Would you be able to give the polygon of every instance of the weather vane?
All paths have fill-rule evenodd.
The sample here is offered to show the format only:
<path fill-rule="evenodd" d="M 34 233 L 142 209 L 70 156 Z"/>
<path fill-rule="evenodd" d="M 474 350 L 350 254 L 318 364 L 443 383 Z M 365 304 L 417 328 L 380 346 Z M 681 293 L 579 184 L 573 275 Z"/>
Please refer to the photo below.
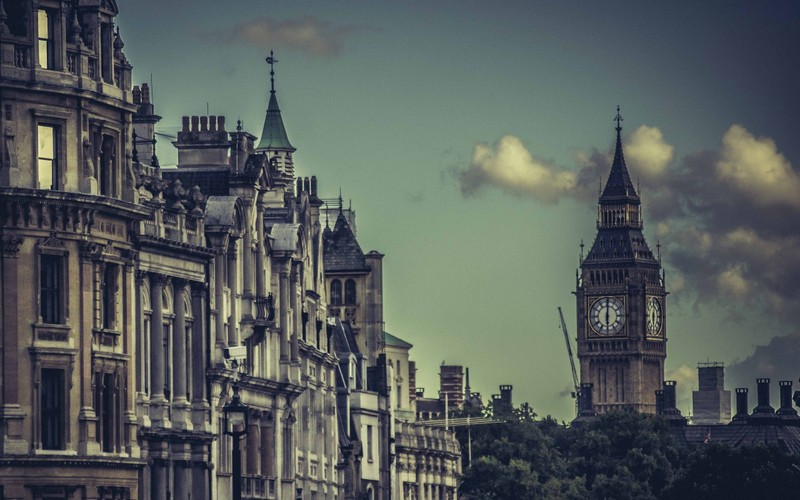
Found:
<path fill-rule="evenodd" d="M 273 52 L 271 49 L 270 54 L 266 59 L 266 61 L 270 66 L 271 91 L 271 92 L 275 92 L 274 85 L 274 64 L 278 62 L 278 60 L 274 57 Z"/>
<path fill-rule="evenodd" d="M 617 123 L 616 130 L 619 131 L 621 130 L 621 123 L 623 119 L 620 113 L 620 108 L 618 104 L 617 109 L 617 113 L 614 119 Z"/>

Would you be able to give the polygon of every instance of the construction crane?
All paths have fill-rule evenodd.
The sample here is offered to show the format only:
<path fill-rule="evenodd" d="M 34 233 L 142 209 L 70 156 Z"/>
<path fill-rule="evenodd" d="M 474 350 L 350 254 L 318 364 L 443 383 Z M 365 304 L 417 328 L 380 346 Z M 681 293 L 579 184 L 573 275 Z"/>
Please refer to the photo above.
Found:
<path fill-rule="evenodd" d="M 566 344 L 570 364 L 572 372 L 574 386 L 574 390 L 571 394 L 572 398 L 576 400 L 576 409 L 577 407 L 577 400 L 580 389 L 579 380 L 577 374 L 573 353 L 566 325 L 561 307 L 559 305 L 558 310 L 560 318 L 561 327 Z"/>

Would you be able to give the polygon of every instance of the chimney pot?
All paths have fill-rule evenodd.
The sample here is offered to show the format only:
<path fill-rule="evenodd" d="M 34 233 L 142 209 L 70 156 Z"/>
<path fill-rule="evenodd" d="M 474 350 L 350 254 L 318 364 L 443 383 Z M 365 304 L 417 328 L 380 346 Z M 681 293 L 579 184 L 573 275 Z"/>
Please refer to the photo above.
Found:
<path fill-rule="evenodd" d="M 189 132 L 189 126 L 190 120 L 189 116 L 183 116 L 182 119 L 182 132 Z"/>
<path fill-rule="evenodd" d="M 141 104 L 141 90 L 138 86 L 134 86 L 132 90 L 133 103 L 136 104 Z"/>
<path fill-rule="evenodd" d="M 770 404 L 770 378 L 757 378 L 757 388 L 758 406 L 754 409 L 754 413 L 774 413 L 774 408 Z"/>
<path fill-rule="evenodd" d="M 217 118 L 214 114 L 209 117 L 209 130 L 212 132 L 216 132 L 217 124 Z"/>
<path fill-rule="evenodd" d="M 791 380 L 783 380 L 779 382 L 780 392 L 780 399 L 781 405 L 778 411 L 776 412 L 784 418 L 798 419 L 797 412 L 792 406 L 792 386 L 793 384 Z"/>
<path fill-rule="evenodd" d="M 307 176 L 305 179 L 304 177 L 304 189 L 306 192 L 310 193 L 310 180 Z"/>
<path fill-rule="evenodd" d="M 310 180 L 311 196 L 316 197 L 317 195 L 317 180 L 316 176 L 312 176 Z M 467 367 L 467 380 L 469 380 L 469 370 Z"/>
<path fill-rule="evenodd" d="M 201 116 L 200 119 L 200 131 L 203 132 L 207 132 L 208 130 L 208 117 L 206 116 Z"/>
<path fill-rule="evenodd" d="M 225 132 L 225 116 L 218 116 L 217 118 L 217 122 L 218 130 L 224 132 Z"/>
<path fill-rule="evenodd" d="M 141 85 L 142 98 L 142 102 L 145 103 L 149 103 L 150 101 L 150 91 L 149 86 L 146 82 Z"/>
<path fill-rule="evenodd" d="M 196 114 L 191 117 L 191 131 L 194 132 L 198 132 L 199 118 Z"/>

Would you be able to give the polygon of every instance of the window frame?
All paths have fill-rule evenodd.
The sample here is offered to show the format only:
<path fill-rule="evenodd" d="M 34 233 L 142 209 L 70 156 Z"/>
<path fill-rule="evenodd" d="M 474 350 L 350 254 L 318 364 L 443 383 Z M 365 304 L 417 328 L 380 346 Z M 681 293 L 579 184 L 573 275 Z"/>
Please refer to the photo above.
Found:
<path fill-rule="evenodd" d="M 53 237 L 51 237 L 39 243 L 36 262 L 37 266 L 36 274 L 37 278 L 36 301 L 37 323 L 43 325 L 59 325 L 64 326 L 68 324 L 69 316 L 69 294 L 67 277 L 69 273 L 69 253 L 64 246 L 63 242 Z M 57 322 L 45 321 L 55 318 L 45 317 L 44 311 L 43 286 L 44 258 L 59 264 L 59 274 L 56 278 L 57 287 L 55 291 L 57 304 Z"/>
<path fill-rule="evenodd" d="M 38 421 L 39 435 L 39 449 L 50 451 L 66 449 L 67 421 L 67 405 L 68 395 L 66 370 L 62 367 L 53 367 L 48 365 L 40 367 L 39 378 L 39 417 Z M 57 393 L 57 408 L 54 410 L 48 410 L 45 404 L 47 384 L 45 380 L 45 374 L 57 372 L 61 376 L 52 383 Z M 51 427 L 45 422 L 52 418 L 55 422 L 57 443 L 53 446 L 46 442 L 48 433 L 47 430 Z"/>
<path fill-rule="evenodd" d="M 36 188 L 47 190 L 59 190 L 63 189 L 63 173 L 61 168 L 63 155 L 62 156 L 61 124 L 46 120 L 36 122 L 36 140 L 35 144 L 36 170 Z M 52 137 L 52 150 L 51 157 L 43 156 L 41 144 L 42 129 L 50 129 Z M 43 170 L 42 166 L 44 161 L 51 162 L 49 168 L 50 186 L 43 185 Z"/>
<path fill-rule="evenodd" d="M 330 291 L 331 295 L 330 296 L 331 305 L 343 305 L 343 289 L 341 280 L 337 279 L 333 279 L 331 282 Z"/>
<path fill-rule="evenodd" d="M 43 69 L 53 70 L 57 69 L 56 64 L 55 41 L 56 21 L 58 14 L 54 9 L 39 6 L 36 13 L 37 47 L 36 49 L 38 65 Z M 43 38 L 41 31 L 41 16 L 46 15 L 47 32 Z M 42 50 L 44 50 L 45 61 L 42 61 Z"/>
<path fill-rule="evenodd" d="M 344 295 L 343 297 L 345 305 L 357 305 L 357 286 L 355 280 L 351 278 L 346 280 L 344 284 Z"/>

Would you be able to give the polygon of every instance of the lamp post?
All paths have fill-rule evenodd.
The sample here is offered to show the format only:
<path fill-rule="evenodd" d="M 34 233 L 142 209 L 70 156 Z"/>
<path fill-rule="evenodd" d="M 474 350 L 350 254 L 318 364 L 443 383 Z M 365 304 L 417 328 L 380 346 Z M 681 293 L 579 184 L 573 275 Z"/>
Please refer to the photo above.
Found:
<path fill-rule="evenodd" d="M 248 406 L 242 403 L 239 394 L 239 388 L 237 384 L 233 384 L 233 398 L 223 407 L 224 419 L 224 434 L 232 436 L 233 441 L 232 466 L 232 496 L 233 500 L 241 500 L 242 496 L 241 491 L 241 483 L 242 479 L 241 462 L 240 441 L 241 437 L 247 434 Z"/>

